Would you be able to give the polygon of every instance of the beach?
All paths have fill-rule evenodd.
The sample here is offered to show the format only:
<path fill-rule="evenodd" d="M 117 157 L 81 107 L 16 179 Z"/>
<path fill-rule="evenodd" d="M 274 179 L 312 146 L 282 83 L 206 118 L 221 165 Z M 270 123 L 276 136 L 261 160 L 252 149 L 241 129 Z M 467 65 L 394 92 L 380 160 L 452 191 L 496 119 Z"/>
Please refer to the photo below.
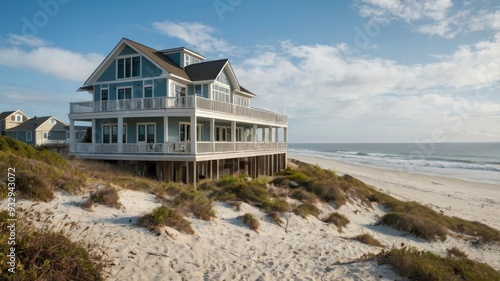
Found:
<path fill-rule="evenodd" d="M 380 207 L 370 208 L 360 202 L 352 201 L 337 209 L 326 203 L 316 203 L 322 212 L 320 219 L 332 212 L 339 212 L 347 217 L 350 223 L 342 230 L 315 217 L 303 218 L 290 212 L 282 216 L 287 225 L 278 226 L 259 208 L 242 203 L 240 212 L 228 203 L 215 202 L 216 218 L 210 222 L 187 216 L 196 234 L 188 235 L 167 227 L 160 236 L 137 225 L 138 219 L 162 203 L 155 194 L 120 189 L 119 194 L 122 207 L 117 209 L 95 204 L 90 212 L 80 207 L 89 195 L 77 196 L 58 192 L 55 200 L 47 203 L 35 203 L 22 199 L 17 205 L 22 208 L 43 211 L 48 210 L 53 222 L 77 222 L 79 226 L 71 231 L 75 239 L 87 239 L 91 241 L 99 241 L 111 262 L 105 275 L 107 280 L 340 280 L 403 280 L 388 265 L 379 265 L 375 259 L 369 257 L 381 252 L 383 248 L 366 245 L 351 238 L 357 235 L 370 233 L 388 249 L 392 247 L 412 246 L 446 256 L 446 250 L 455 247 L 467 254 L 470 259 L 485 262 L 499 271 L 500 265 L 498 258 L 499 246 L 475 247 L 472 241 L 451 233 L 444 242 L 431 242 L 375 223 L 387 211 Z M 312 157 L 292 156 L 292 158 L 334 170 L 339 174 L 350 174 L 400 199 L 418 201 L 445 214 L 478 221 L 499 228 L 500 224 L 496 212 L 500 206 L 500 195 L 495 186 L 429 176 L 398 174 L 394 172 L 353 165 Z M 241 216 L 246 213 L 252 213 L 260 222 L 259 232 L 249 229 L 243 222 Z M 288 203 L 299 204 L 295 199 L 287 198 Z"/>
<path fill-rule="evenodd" d="M 357 178 L 368 184 L 376 187 L 385 192 L 402 200 L 409 201 L 414 201 L 431 207 L 438 211 L 450 216 L 455 216 L 474 221 L 478 221 L 496 228 L 500 230 L 500 218 L 497 211 L 500 210 L 500 186 L 491 184 L 474 182 L 438 176 L 434 176 L 388 170 L 359 165 L 355 165 L 343 162 L 317 157 L 311 157 L 299 155 L 290 155 L 289 157 L 297 160 L 316 165 L 317 164 L 323 168 L 328 169 L 332 169 L 340 175 L 348 174 Z"/>

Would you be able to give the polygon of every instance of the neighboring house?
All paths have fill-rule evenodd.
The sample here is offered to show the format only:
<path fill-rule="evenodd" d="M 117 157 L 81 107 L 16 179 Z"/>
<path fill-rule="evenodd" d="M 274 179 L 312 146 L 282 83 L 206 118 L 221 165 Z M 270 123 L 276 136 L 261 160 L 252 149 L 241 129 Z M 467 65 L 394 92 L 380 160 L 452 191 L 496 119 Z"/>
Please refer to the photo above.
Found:
<path fill-rule="evenodd" d="M 74 129 L 74 138 L 76 142 L 84 142 L 83 140 L 86 132 L 88 128 L 87 126 L 75 126 Z M 69 142 L 70 136 L 70 126 L 68 125 L 63 128 L 67 131 L 67 139 Z"/>
<path fill-rule="evenodd" d="M 167 181 L 181 181 L 195 184 L 197 180 L 205 178 L 218 178 L 223 175 L 238 173 L 246 174 L 254 178 L 260 175 L 272 175 L 286 167 L 287 155 L 287 116 L 250 107 L 251 100 L 255 95 L 240 85 L 228 60 L 205 61 L 205 57 L 186 48 L 156 50 L 133 41 L 123 38 L 98 67 L 79 90 L 90 92 L 92 101 L 70 103 L 70 154 L 86 159 L 111 160 L 123 165 L 128 165 L 145 175 Z M 75 139 L 75 124 L 78 120 L 92 123 L 92 143 L 79 143 L 80 139 Z"/>
<path fill-rule="evenodd" d="M 4 112 L 0 113 L 0 131 L 3 135 L 7 129 L 10 129 L 17 126 L 30 118 L 27 115 L 23 113 L 19 110 L 14 110 L 16 111 L 12 111 Z"/>
<path fill-rule="evenodd" d="M 47 144 L 60 143 L 66 143 L 67 137 L 67 130 L 64 128 L 67 124 L 52 116 L 46 116 L 42 117 L 34 117 L 15 127 L 6 130 L 6 134 L 11 137 L 29 144 L 36 146 Z"/>

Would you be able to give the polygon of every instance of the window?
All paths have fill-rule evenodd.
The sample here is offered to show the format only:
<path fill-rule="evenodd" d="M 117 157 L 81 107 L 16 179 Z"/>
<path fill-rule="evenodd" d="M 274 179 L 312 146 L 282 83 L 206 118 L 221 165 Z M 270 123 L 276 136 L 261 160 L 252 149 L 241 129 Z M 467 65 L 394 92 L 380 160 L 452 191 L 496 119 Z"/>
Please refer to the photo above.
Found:
<path fill-rule="evenodd" d="M 56 124 L 56 120 L 52 118 L 49 120 L 50 125 L 51 124 Z"/>
<path fill-rule="evenodd" d="M 138 135 L 138 142 L 155 143 L 155 124 L 139 124 L 137 129 Z"/>
<path fill-rule="evenodd" d="M 185 62 L 184 67 L 185 67 L 191 64 L 191 57 L 189 55 L 185 55 Z"/>
<path fill-rule="evenodd" d="M 152 98 L 153 96 L 153 87 L 151 86 L 145 86 L 144 89 L 144 98 Z"/>
<path fill-rule="evenodd" d="M 230 102 L 230 94 L 229 96 L 230 90 L 227 88 L 219 85 L 215 84 L 214 83 L 212 87 L 213 99 L 216 100 L 228 103 Z"/>
<path fill-rule="evenodd" d="M 215 135 L 216 141 L 231 141 L 231 128 L 229 127 L 223 127 L 217 126 L 216 128 Z"/>
<path fill-rule="evenodd" d="M 104 111 L 108 110 L 108 89 L 103 89 L 101 92 L 101 109 Z"/>
<path fill-rule="evenodd" d="M 206 97 L 206 93 L 203 92 L 203 85 L 194 85 L 194 92 L 196 96 L 202 97 Z"/>
<path fill-rule="evenodd" d="M 229 82 L 229 80 L 227 76 L 223 71 L 217 78 L 216 80 L 221 83 L 225 84 L 226 85 L 230 85 Z"/>
<path fill-rule="evenodd" d="M 141 60 L 140 56 L 132 56 L 134 57 L 118 58 L 117 61 L 117 78 L 119 79 L 135 77 L 139 77 L 140 76 L 141 68 Z"/>
<path fill-rule="evenodd" d="M 26 141 L 32 141 L 32 132 L 28 131 L 30 132 L 26 132 Z"/>
<path fill-rule="evenodd" d="M 119 100 L 126 99 L 131 99 L 132 97 L 132 88 L 120 88 L 118 89 L 117 90 L 118 94 L 118 98 Z"/>
<path fill-rule="evenodd" d="M 190 135 L 191 134 L 190 129 L 191 127 L 190 123 L 180 123 L 179 126 L 179 141 L 183 142 L 187 142 L 191 140 Z M 202 141 L 204 137 L 204 135 L 203 124 L 197 124 L 197 138 L 196 136 L 197 141 Z"/>
<path fill-rule="evenodd" d="M 48 139 L 48 134 L 49 133 L 45 132 L 43 134 L 44 139 Z"/>
<path fill-rule="evenodd" d="M 12 116 L 11 117 L 11 121 L 19 122 L 23 122 L 23 116 L 21 114 L 17 114 Z"/>
<path fill-rule="evenodd" d="M 237 96 L 234 96 L 233 98 L 234 104 L 246 107 L 249 107 L 249 100 L 250 99 Z"/>
<path fill-rule="evenodd" d="M 244 129 L 241 127 L 237 127 L 236 130 L 236 141 L 239 142 L 244 141 Z"/>
<path fill-rule="evenodd" d="M 118 125 L 114 124 L 106 124 L 108 125 L 103 125 L 103 143 L 118 143 Z M 122 137 L 123 143 L 127 143 L 126 138 L 127 135 L 126 126 L 124 123 L 123 128 L 123 135 Z"/>

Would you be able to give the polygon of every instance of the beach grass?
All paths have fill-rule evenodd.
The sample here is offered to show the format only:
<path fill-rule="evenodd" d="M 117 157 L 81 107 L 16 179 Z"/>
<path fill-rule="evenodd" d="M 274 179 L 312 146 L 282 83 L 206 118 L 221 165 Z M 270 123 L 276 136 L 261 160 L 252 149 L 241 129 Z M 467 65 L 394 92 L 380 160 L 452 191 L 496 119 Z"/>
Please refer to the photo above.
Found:
<path fill-rule="evenodd" d="M 249 213 L 245 213 L 243 216 L 243 222 L 251 229 L 257 232 L 258 234 L 258 230 L 260 225 L 259 220 Z"/>
<path fill-rule="evenodd" d="M 405 247 L 398 249 L 394 248 L 387 252 L 380 254 L 379 263 L 391 265 L 401 277 L 405 277 L 411 280 L 440 280 L 459 281 L 500 280 L 500 273 L 488 265 L 462 257 L 442 257 L 431 252 L 427 251 L 422 251 L 414 247 Z"/>
<path fill-rule="evenodd" d="M 375 238 L 374 237 L 372 234 L 366 233 L 364 233 L 351 238 L 365 244 L 377 247 L 385 247 L 382 243 Z"/>
<path fill-rule="evenodd" d="M 314 203 L 306 201 L 296 207 L 293 211 L 295 214 L 301 216 L 302 218 L 306 218 L 311 215 L 315 217 L 319 217 L 318 216 L 321 212 L 320 210 Z"/>
<path fill-rule="evenodd" d="M 177 230 L 177 231 L 192 235 L 195 233 L 191 226 L 191 223 L 187 220 L 175 209 L 165 206 L 159 206 L 151 211 L 151 213 L 145 215 L 139 218 L 138 225 L 142 226 L 146 228 L 151 231 L 155 231 L 157 234 L 161 234 L 161 227 L 167 226 Z"/>
<path fill-rule="evenodd" d="M 92 193 L 91 193 L 89 198 L 83 205 L 84 209 L 91 209 L 93 204 L 99 204 L 118 209 L 122 206 L 119 200 L 119 194 L 117 189 L 109 184 L 104 187 L 99 189 Z"/>
<path fill-rule="evenodd" d="M 90 232 L 90 228 L 86 228 L 79 233 L 75 233 L 78 223 L 67 221 L 67 215 L 58 222 L 51 222 L 52 215 L 38 211 L 18 209 L 16 228 L 15 246 L 16 260 L 15 274 L 13 274 L 5 269 L 0 274 L 0 280 L 104 280 L 102 273 L 108 262 L 107 256 L 103 254 L 106 250 L 106 246 L 100 243 L 81 238 L 77 241 L 71 238 Z M 6 231 L 0 233 L 0 240 L 7 242 L 0 244 L 0 258 L 1 265 L 7 265 L 8 258 L 7 254 L 11 249 L 6 240 L 10 234 Z M 5 210 L 0 212 L 0 229 L 6 229 L 7 219 L 11 218 Z"/>
<path fill-rule="evenodd" d="M 342 229 L 347 226 L 350 222 L 349 219 L 342 214 L 337 212 L 331 212 L 324 220 L 323 218 L 323 222 L 330 223 L 334 224 L 337 228 L 339 232 L 343 232 L 343 230 Z"/>

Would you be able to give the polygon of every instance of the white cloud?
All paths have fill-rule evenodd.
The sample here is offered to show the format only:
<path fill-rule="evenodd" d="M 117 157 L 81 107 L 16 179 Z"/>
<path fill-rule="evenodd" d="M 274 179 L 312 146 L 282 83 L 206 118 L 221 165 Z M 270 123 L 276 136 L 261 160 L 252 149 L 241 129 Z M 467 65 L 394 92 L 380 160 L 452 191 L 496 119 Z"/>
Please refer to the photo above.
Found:
<path fill-rule="evenodd" d="M 457 2 L 461 5 L 456 5 L 450 0 L 424 0 L 420 1 L 398 0 L 359 0 L 355 6 L 361 16 L 370 18 L 370 20 L 384 23 L 388 23 L 392 21 L 403 21 L 409 24 L 411 29 L 420 33 L 435 36 L 439 36 L 448 39 L 455 38 L 460 32 L 468 32 L 482 30 L 500 30 L 500 11 L 491 12 L 487 9 L 481 9 L 480 6 L 486 2 Z"/>
<path fill-rule="evenodd" d="M 90 75 L 104 58 L 102 55 L 94 53 L 82 54 L 47 45 L 42 39 L 29 36 L 11 35 L 7 41 L 7 46 L 0 46 L 0 65 L 15 68 L 28 68 L 45 74 L 52 75 L 58 78 L 66 80 L 82 82 Z"/>
<path fill-rule="evenodd" d="M 213 27 L 205 25 L 201 23 L 194 22 L 181 22 L 175 23 L 167 20 L 163 22 L 157 22 L 153 23 L 154 28 L 161 33 L 165 35 L 181 39 L 196 49 L 196 51 L 203 53 L 211 53 L 215 52 L 227 54 L 233 54 L 241 50 L 241 49 L 230 44 L 225 40 L 216 38 L 211 35 L 216 31 Z"/>

